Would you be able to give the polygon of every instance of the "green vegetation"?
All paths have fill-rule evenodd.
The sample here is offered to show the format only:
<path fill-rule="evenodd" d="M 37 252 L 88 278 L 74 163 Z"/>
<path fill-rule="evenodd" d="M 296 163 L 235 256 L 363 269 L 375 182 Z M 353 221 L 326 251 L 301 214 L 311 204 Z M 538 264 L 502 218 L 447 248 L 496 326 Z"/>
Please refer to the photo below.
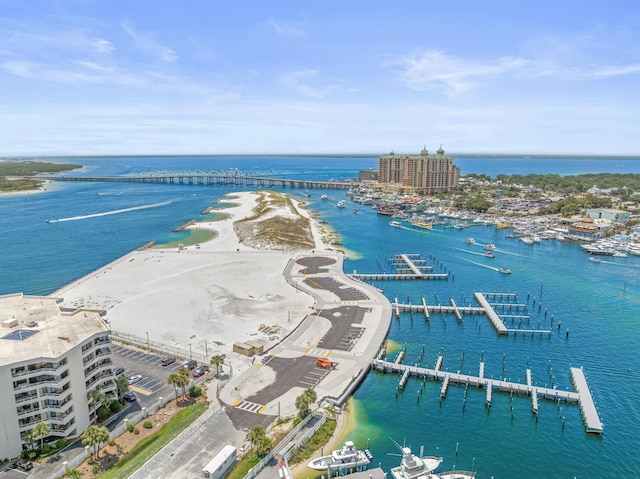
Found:
<path fill-rule="evenodd" d="M 0 161 L 0 192 L 16 192 L 34 190 L 40 189 L 43 184 L 42 180 L 23 178 L 9 179 L 6 177 L 18 177 L 33 176 L 40 173 L 56 173 L 81 168 L 81 165 L 49 163 L 45 162 L 29 161 Z"/>
<path fill-rule="evenodd" d="M 299 419 L 305 418 L 310 412 L 310 406 L 316 402 L 317 396 L 316 392 L 312 389 L 306 389 L 301 395 L 297 397 L 295 401 L 295 405 L 298 410 L 298 415 Z"/>
<path fill-rule="evenodd" d="M 336 421 L 332 419 L 327 419 L 325 422 L 311 438 L 299 447 L 293 450 L 289 460 L 289 464 L 298 464 L 310 458 L 316 450 L 328 443 L 334 433 L 336 426 Z"/>
<path fill-rule="evenodd" d="M 602 189 L 617 188 L 621 191 L 625 187 L 629 192 L 640 191 L 640 174 L 621 174 L 600 173 L 596 174 L 589 174 L 561 176 L 557 174 L 537 175 L 538 174 L 522 175 L 497 175 L 496 180 L 500 180 L 504 185 L 515 184 L 520 184 L 540 189 L 544 191 L 551 191 L 563 193 L 586 193 L 587 190 L 595 185 Z"/>
<path fill-rule="evenodd" d="M 185 407 L 177 412 L 178 413 L 154 433 L 143 439 L 133 447 L 131 451 L 106 472 L 97 477 L 100 479 L 125 479 L 146 462 L 202 414 L 203 414 L 208 407 L 208 403 L 198 402 Z"/>

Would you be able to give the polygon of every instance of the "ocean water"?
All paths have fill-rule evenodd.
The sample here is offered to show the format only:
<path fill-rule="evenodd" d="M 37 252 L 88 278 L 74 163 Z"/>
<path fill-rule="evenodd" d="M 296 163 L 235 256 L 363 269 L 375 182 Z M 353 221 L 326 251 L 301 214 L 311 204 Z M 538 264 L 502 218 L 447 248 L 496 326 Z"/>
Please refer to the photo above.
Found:
<path fill-rule="evenodd" d="M 602 437 L 586 435 L 578 406 L 541 401 L 538 417 L 531 414 L 531 399 L 494 392 L 492 408 L 485 408 L 485 391 L 451 385 L 446 399 L 440 401 L 440 384 L 410 379 L 404 391 L 395 394 L 400 376 L 371 372 L 354 395 L 360 424 L 349 436 L 360 446 L 367 445 L 385 471 L 400 461 L 393 441 L 445 457 L 444 468 L 475 469 L 479 478 L 541 478 L 640 477 L 639 392 L 640 351 L 640 257 L 608 258 L 599 264 L 591 263 L 577 244 L 546 241 L 532 246 L 506 237 L 507 231 L 479 225 L 462 230 L 438 228 L 428 231 L 388 227 L 388 219 L 365 207 L 356 215 L 352 208 L 335 208 L 337 200 L 347 198 L 341 190 L 312 190 L 311 205 L 340 235 L 351 256 L 345 263 L 345 271 L 371 272 L 392 271 L 387 259 L 395 253 L 419 253 L 439 271 L 451 271 L 454 278 L 447 281 L 414 281 L 374 282 L 391 299 L 420 303 L 423 296 L 429 304 L 448 304 L 451 296 L 460 305 L 474 304 L 473 291 L 518 293 L 518 303 L 527 303 L 530 326 L 554 330 L 551 337 L 521 336 L 498 337 L 484 317 L 465 317 L 461 324 L 452 316 L 433 315 L 429 323 L 420 315 L 403 313 L 399 320 L 393 319 L 388 337 L 407 351 L 405 363 L 433 367 L 439 354 L 444 356 L 443 369 L 477 375 L 481 357 L 485 362 L 485 376 L 524 382 L 526 367 L 532 368 L 534 383 L 572 390 L 569 367 L 583 367 L 605 428 Z M 0 293 L 47 294 L 152 240 L 161 243 L 182 239 L 187 233 L 172 233 L 174 227 L 200 217 L 200 212 L 223 194 L 238 187 L 112 183 L 54 182 L 41 194 L 0 197 L 1 232 L 3 240 L 0 255 Z M 275 176 L 340 180 L 355 177 L 358 170 L 377 167 L 376 157 L 136 157 L 60 159 L 86 165 L 83 175 L 141 174 L 160 171 L 231 170 Z M 640 159 L 593 159 L 461 158 L 456 160 L 463 173 L 559 173 L 564 175 L 591 172 L 640 173 Z M 487 242 L 497 245 L 496 259 L 479 256 Z M 504 276 L 490 267 L 506 266 L 514 273 Z M 473 236 L 478 244 L 470 245 L 463 240 Z M 291 194 L 303 196 L 301 190 L 286 190 Z M 329 195 L 329 201 L 319 201 L 322 193 Z M 64 219 L 54 224 L 46 219 Z"/>

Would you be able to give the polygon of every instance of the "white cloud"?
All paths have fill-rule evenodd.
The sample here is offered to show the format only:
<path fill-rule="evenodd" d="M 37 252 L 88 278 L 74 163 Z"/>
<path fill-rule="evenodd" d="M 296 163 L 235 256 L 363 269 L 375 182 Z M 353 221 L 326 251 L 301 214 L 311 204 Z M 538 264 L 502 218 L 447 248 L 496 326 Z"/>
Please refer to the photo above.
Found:
<path fill-rule="evenodd" d="M 272 18 L 268 18 L 264 23 L 265 27 L 279 37 L 292 38 L 297 38 L 306 36 L 307 34 L 306 28 L 298 23 L 286 22 Z"/>
<path fill-rule="evenodd" d="M 401 78 L 409 87 L 416 90 L 443 89 L 448 96 L 456 96 L 475 88 L 486 81 L 510 74 L 525 67 L 528 63 L 527 59 L 515 57 L 505 57 L 487 62 L 481 62 L 474 60 L 454 58 L 436 50 L 432 50 L 412 55 L 406 55 L 394 60 L 389 64 L 401 66 Z"/>
<path fill-rule="evenodd" d="M 135 45 L 139 50 L 162 60 L 162 61 L 171 63 L 176 61 L 179 58 L 177 53 L 172 49 L 164 45 L 157 40 L 154 33 L 136 31 L 129 23 L 124 23 L 120 25 L 133 41 Z"/>

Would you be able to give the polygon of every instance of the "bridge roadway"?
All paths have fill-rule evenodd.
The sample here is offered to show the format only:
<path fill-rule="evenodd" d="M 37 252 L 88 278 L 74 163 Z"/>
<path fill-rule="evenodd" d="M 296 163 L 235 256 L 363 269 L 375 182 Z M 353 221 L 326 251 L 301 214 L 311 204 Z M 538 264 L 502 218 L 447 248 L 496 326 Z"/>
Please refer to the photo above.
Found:
<path fill-rule="evenodd" d="M 55 181 L 113 182 L 135 183 L 205 185 L 209 186 L 216 185 L 222 185 L 265 188 L 282 187 L 312 189 L 316 188 L 325 189 L 350 189 L 354 183 L 349 181 L 323 181 L 266 177 L 243 175 L 207 174 L 165 174 L 167 175 L 125 176 L 92 176 L 50 175 L 37 175 L 36 179 Z"/>

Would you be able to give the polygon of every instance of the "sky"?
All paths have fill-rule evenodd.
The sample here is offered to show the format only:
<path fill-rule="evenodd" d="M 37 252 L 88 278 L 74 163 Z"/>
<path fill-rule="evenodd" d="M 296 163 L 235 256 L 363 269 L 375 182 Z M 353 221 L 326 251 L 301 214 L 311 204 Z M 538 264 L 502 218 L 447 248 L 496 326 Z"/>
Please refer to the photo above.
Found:
<path fill-rule="evenodd" d="M 424 147 L 433 152 L 442 145 L 448 154 L 519 154 L 640 155 L 640 3 L 635 0 L 470 0 L 452 1 L 308 0 L 183 0 L 0 0 L 0 156 L 155 154 L 242 154 L 417 153 Z"/>

